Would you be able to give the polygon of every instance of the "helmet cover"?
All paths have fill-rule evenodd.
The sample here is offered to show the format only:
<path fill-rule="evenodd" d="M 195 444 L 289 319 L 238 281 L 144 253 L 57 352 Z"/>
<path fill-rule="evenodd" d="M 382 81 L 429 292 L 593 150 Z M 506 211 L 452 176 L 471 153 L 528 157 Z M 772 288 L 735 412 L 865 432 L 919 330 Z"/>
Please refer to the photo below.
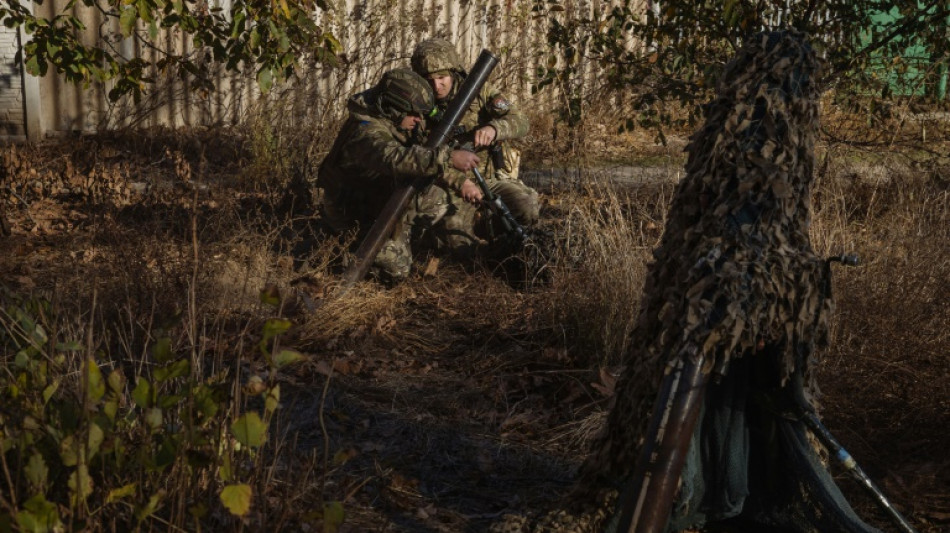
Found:
<path fill-rule="evenodd" d="M 413 53 L 410 62 L 413 70 L 421 76 L 426 76 L 439 72 L 450 72 L 465 73 L 460 58 L 454 45 L 443 39 L 429 39 L 418 44 Z"/>
<path fill-rule="evenodd" d="M 430 115 L 435 107 L 435 101 L 433 91 L 426 80 L 408 68 L 398 68 L 385 72 L 377 86 L 378 93 L 377 105 L 381 113 L 395 120 L 401 120 L 405 115 L 416 114 L 424 117 Z"/>

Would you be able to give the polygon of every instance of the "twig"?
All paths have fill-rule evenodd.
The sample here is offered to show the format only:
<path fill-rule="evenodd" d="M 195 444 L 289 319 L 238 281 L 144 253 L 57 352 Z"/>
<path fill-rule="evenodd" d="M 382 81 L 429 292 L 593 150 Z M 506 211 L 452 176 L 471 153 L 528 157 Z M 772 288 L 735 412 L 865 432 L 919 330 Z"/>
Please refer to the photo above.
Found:
<path fill-rule="evenodd" d="M 329 386 L 333 373 L 333 369 L 335 365 L 331 363 L 329 371 L 326 378 L 322 393 L 318 415 L 319 422 L 323 438 L 324 447 L 323 454 L 323 475 L 321 476 L 319 500 L 321 510 L 325 504 L 324 497 L 324 493 L 328 468 L 329 456 L 329 435 L 326 427 L 324 415 L 324 408 Z"/>
<path fill-rule="evenodd" d="M 5 453 L 0 453 L 0 463 L 2 466 L 9 490 L 9 493 L 12 498 L 15 498 L 16 492 L 7 462 Z M 4 506 L 10 510 L 11 515 L 15 515 L 15 510 L 7 500 L 2 500 Z"/>
<path fill-rule="evenodd" d="M 30 212 L 30 203 L 28 202 L 18 193 L 11 187 L 7 186 L 6 191 L 20 201 L 24 208 L 25 213 L 28 218 L 34 225 L 39 225 L 36 221 L 32 216 Z"/>
<path fill-rule="evenodd" d="M 7 236 L 11 235 L 11 231 L 6 220 L 3 210 L 2 205 L 0 205 L 0 235 Z"/>

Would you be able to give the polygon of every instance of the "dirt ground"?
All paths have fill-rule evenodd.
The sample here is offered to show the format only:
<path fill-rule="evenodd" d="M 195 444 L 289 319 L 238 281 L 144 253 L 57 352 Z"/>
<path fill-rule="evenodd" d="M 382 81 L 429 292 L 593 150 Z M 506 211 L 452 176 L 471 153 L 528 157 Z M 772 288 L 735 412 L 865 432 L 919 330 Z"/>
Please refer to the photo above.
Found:
<path fill-rule="evenodd" d="M 288 342 L 310 358 L 283 376 L 282 411 L 276 430 L 280 463 L 272 471 L 274 520 L 265 529 L 315 531 L 321 528 L 317 510 L 324 501 L 341 501 L 346 518 L 340 531 L 475 532 L 514 527 L 565 506 L 592 438 L 604 420 L 619 367 L 616 361 L 574 339 L 577 329 L 554 320 L 557 288 L 550 283 L 518 288 L 488 264 L 461 265 L 445 258 L 419 256 L 419 273 L 395 289 L 366 283 L 346 305 L 323 307 L 319 316 L 291 315 L 297 326 Z M 196 152 L 190 144 L 159 138 L 143 142 L 91 139 L 7 152 L 2 212 L 11 233 L 0 237 L 0 281 L 11 291 L 75 298 L 79 309 L 88 304 L 93 284 L 108 294 L 110 279 L 127 280 L 148 271 L 123 297 L 125 307 L 174 307 L 190 272 L 189 245 L 200 240 L 203 266 L 209 269 L 205 302 L 209 312 L 224 314 L 223 287 L 243 286 L 252 294 L 264 283 L 277 283 L 287 295 L 299 289 L 318 296 L 337 269 L 301 262 L 301 251 L 315 246 L 305 214 L 283 226 L 271 221 L 286 215 L 279 201 L 226 179 L 240 164 L 240 150 L 224 144 Z M 905 241 L 898 246 L 857 245 L 868 260 L 866 268 L 842 269 L 836 283 L 839 313 L 832 346 L 818 367 L 824 422 L 920 532 L 950 529 L 950 360 L 947 356 L 948 282 L 935 276 L 950 272 L 950 249 L 920 250 L 921 243 Z M 894 528 L 860 487 L 838 474 L 843 489 L 861 516 L 888 532 Z M 563 216 L 557 184 L 544 183 L 546 216 Z M 221 343 L 240 354 L 239 333 L 223 325 Z M 674 168 L 645 172 L 649 182 L 677 176 Z M 915 256 L 939 267 L 917 276 Z M 189 217 L 198 212 L 197 237 L 189 229 Z M 645 223 L 648 241 L 662 230 Z M 229 267 L 241 272 L 224 280 Z"/>

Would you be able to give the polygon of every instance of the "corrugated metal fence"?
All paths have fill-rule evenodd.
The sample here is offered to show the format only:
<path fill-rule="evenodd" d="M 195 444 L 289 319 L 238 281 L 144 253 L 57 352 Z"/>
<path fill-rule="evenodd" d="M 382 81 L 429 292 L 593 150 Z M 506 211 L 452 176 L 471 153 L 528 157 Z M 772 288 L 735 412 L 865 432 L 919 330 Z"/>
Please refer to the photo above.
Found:
<path fill-rule="evenodd" d="M 494 83 L 505 88 L 517 98 L 528 97 L 537 67 L 550 59 L 546 35 L 548 20 L 533 9 L 549 5 L 545 0 L 465 0 L 445 2 L 437 0 L 331 0 L 332 9 L 316 14 L 317 22 L 334 34 L 344 47 L 338 68 L 305 64 L 300 79 L 292 85 L 283 86 L 266 96 L 305 111 L 301 116 L 335 116 L 342 111 L 346 96 L 369 86 L 387 69 L 406 64 L 416 43 L 431 37 L 443 37 L 456 43 L 464 61 L 469 65 L 484 47 L 503 58 L 493 77 Z M 255 103 L 263 100 L 251 75 L 218 75 L 216 92 L 201 96 L 189 91 L 185 83 L 170 76 L 149 90 L 148 95 L 135 105 L 128 98 L 113 104 L 107 98 L 108 86 L 75 87 L 50 74 L 35 83 L 38 94 L 24 97 L 38 106 L 40 132 L 30 132 L 30 138 L 51 134 L 133 126 L 234 124 L 244 120 Z M 101 13 L 79 6 L 72 8 L 87 24 L 86 40 L 97 42 L 102 32 L 118 34 L 117 22 L 102 19 Z M 611 0 L 563 0 L 560 18 L 588 17 L 611 7 Z M 130 39 L 118 44 L 124 56 L 154 58 L 155 51 L 135 48 Z M 53 0 L 35 6 L 38 15 L 54 16 L 68 0 Z M 188 36 L 168 31 L 164 37 L 164 45 L 179 50 L 187 46 Z M 587 67 L 588 76 L 595 76 L 591 67 Z M 220 6 L 230 0 L 216 0 Z"/>

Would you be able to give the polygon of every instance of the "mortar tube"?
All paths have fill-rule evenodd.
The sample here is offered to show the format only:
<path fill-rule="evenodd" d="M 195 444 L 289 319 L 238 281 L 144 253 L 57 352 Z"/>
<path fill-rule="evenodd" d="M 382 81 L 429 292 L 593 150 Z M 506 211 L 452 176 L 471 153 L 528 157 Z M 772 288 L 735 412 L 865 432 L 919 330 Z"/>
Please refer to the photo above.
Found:
<path fill-rule="evenodd" d="M 620 518 L 617 532 L 640 533 L 661 533 L 665 530 L 669 522 L 676 492 L 693 432 L 700 413 L 709 373 L 703 371 L 704 356 L 696 350 L 685 350 L 679 355 L 680 359 L 669 366 L 660 388 L 644 447 L 640 455 L 632 480 L 633 491 L 619 505 Z"/>

